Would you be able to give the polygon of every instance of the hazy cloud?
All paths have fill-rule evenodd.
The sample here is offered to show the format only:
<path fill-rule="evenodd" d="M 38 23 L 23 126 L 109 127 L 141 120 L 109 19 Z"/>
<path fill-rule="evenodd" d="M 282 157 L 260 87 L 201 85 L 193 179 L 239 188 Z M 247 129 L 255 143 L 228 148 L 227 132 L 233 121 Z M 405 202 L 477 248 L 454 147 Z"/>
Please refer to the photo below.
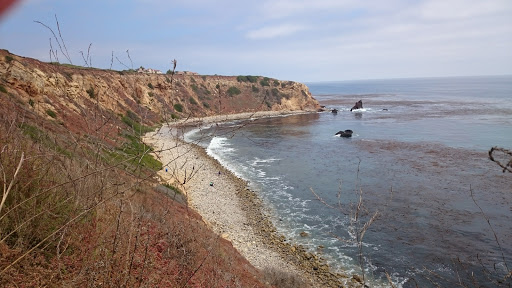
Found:
<path fill-rule="evenodd" d="M 286 36 L 291 35 L 307 28 L 301 25 L 289 24 L 282 24 L 277 26 L 270 26 L 264 27 L 247 32 L 246 37 L 250 39 L 265 39 Z"/>
<path fill-rule="evenodd" d="M 114 0 L 92 0 L 85 2 L 46 0 L 23 1 L 0 25 L 0 47 L 22 55 L 48 61 L 48 31 L 32 22 L 37 19 L 52 25 L 57 13 L 72 59 L 79 64 L 81 58 L 77 51 L 84 50 L 92 42 L 93 64 L 109 68 L 112 50 L 121 57 L 128 48 L 135 64 L 167 71 L 170 59 L 177 58 L 179 69 L 211 74 L 254 74 L 300 81 L 459 75 L 512 74 L 512 1 L 508 0 L 398 0 L 376 1 L 336 0 L 266 0 L 262 2 L 227 0 L 212 1 L 202 0 L 181 1 L 147 0 L 126 1 Z"/>

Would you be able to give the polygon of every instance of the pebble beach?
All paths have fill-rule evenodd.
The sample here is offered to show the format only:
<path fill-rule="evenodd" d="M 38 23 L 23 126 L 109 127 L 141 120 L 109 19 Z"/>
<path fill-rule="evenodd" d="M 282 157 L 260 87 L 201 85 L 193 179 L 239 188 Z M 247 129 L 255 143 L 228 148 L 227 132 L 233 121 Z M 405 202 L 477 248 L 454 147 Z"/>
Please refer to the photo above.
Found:
<path fill-rule="evenodd" d="M 235 114 L 192 119 L 172 123 L 145 135 L 144 142 L 152 147 L 156 156 L 163 164 L 163 169 L 157 173 L 162 181 L 182 190 L 188 201 L 188 205 L 202 216 L 204 222 L 217 234 L 230 241 L 235 248 L 255 267 L 262 270 L 280 271 L 296 276 L 313 287 L 340 287 L 340 285 L 356 287 L 360 284 L 357 276 L 351 277 L 338 273 L 332 272 L 323 259 L 317 255 L 308 252 L 302 247 L 289 242 L 285 237 L 279 234 L 265 212 L 265 208 L 262 202 L 253 191 L 249 190 L 245 181 L 237 177 L 207 154 L 204 148 L 194 144 L 185 142 L 178 132 L 185 127 L 195 127 L 239 119 L 247 119 L 285 115 L 285 112 L 268 112 Z"/>

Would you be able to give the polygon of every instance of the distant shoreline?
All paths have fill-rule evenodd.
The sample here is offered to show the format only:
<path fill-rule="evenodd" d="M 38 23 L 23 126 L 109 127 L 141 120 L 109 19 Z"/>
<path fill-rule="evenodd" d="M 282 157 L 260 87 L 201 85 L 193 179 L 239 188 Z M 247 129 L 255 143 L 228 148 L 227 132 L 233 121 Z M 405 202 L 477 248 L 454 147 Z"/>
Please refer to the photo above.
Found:
<path fill-rule="evenodd" d="M 307 252 L 302 246 L 289 243 L 283 235 L 279 235 L 269 217 L 265 215 L 263 203 L 256 194 L 248 189 L 246 181 L 239 178 L 206 153 L 205 149 L 195 144 L 185 142 L 174 129 L 199 126 L 238 120 L 247 120 L 259 118 L 286 116 L 298 114 L 313 113 L 305 111 L 264 111 L 266 112 L 243 113 L 213 116 L 183 120 L 171 123 L 170 127 L 162 127 L 157 131 L 144 135 L 144 141 L 153 147 L 157 156 L 164 165 L 164 169 L 158 172 L 163 181 L 184 190 L 189 202 L 189 206 L 198 212 L 206 223 L 220 236 L 230 241 L 237 250 L 255 267 L 262 270 L 269 269 L 294 274 L 307 281 L 314 287 L 336 287 L 349 284 L 355 280 L 345 275 L 333 273 L 323 259 L 317 255 Z"/>

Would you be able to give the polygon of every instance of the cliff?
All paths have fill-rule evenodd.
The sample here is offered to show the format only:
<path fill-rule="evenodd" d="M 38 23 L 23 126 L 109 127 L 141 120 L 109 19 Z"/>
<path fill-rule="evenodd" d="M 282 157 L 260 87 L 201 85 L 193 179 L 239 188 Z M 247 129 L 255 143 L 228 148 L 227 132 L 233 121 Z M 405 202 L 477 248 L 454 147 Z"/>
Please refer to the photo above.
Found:
<path fill-rule="evenodd" d="M 0 50 L 0 175 L 1 199 L 0 208 L 0 286 L 119 287 L 273 287 L 294 278 L 280 271 L 260 271 L 251 266 L 230 243 L 212 232 L 202 221 L 201 217 L 187 207 L 179 188 L 161 182 L 156 172 L 162 168 L 162 163 L 150 156 L 151 148 L 142 143 L 140 137 L 154 126 L 173 119 L 253 111 L 282 110 L 318 110 L 318 104 L 303 84 L 260 77 L 246 76 L 233 77 L 218 76 L 140 74 L 48 63 L 11 54 L 5 50 Z"/>
<path fill-rule="evenodd" d="M 74 132 L 91 133 L 90 126 L 86 122 L 88 113 L 101 113 L 103 117 L 121 117 L 133 112 L 141 118 L 144 124 L 152 125 L 161 122 L 166 118 L 181 118 L 206 116 L 254 111 L 306 110 L 315 111 L 320 107 L 304 84 L 254 76 L 211 76 L 189 75 L 147 74 L 78 67 L 64 64 L 45 63 L 37 60 L 14 55 L 5 50 L 0 50 L 0 74 L 2 78 L 0 83 L 11 97 L 23 102 L 40 116 L 57 120 L 65 127 Z M 102 129 L 117 130 L 112 122 Z"/>

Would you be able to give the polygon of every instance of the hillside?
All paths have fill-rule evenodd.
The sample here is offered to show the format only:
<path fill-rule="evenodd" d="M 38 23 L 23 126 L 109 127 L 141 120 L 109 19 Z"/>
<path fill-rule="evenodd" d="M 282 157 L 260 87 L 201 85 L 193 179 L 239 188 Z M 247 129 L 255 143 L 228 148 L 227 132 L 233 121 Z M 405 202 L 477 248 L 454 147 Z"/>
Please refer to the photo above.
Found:
<path fill-rule="evenodd" d="M 14 55 L 0 49 L 0 161 L 2 196 L 0 207 L 0 287 L 40 287 L 45 286 L 68 287 L 269 287 L 277 283 L 294 283 L 293 277 L 277 271 L 265 274 L 251 266 L 227 241 L 212 232 L 203 222 L 200 216 L 187 207 L 186 200 L 177 188 L 160 183 L 156 172 L 162 168 L 162 163 L 150 156 L 151 148 L 143 144 L 140 135 L 174 119 L 254 111 L 317 110 L 319 105 L 303 84 L 260 77 L 165 75 L 131 73 L 41 62 L 37 60 Z"/>
<path fill-rule="evenodd" d="M 317 110 L 318 104 L 304 84 L 255 76 L 210 76 L 190 75 L 146 74 L 78 67 L 64 64 L 51 64 L 10 54 L 4 50 L 0 50 L 0 72 L 2 76 L 2 85 L 8 90 L 8 94 L 32 106 L 31 110 L 41 116 L 48 118 L 48 109 L 57 113 L 54 119 L 73 132 L 91 133 L 84 121 L 89 120 L 86 114 L 97 109 L 105 117 L 125 115 L 131 111 L 141 117 L 144 124 L 152 124 L 161 123 L 165 117 L 174 118 L 196 117 L 253 111 L 306 110 Z M 101 129 L 115 130 L 112 124 Z"/>

